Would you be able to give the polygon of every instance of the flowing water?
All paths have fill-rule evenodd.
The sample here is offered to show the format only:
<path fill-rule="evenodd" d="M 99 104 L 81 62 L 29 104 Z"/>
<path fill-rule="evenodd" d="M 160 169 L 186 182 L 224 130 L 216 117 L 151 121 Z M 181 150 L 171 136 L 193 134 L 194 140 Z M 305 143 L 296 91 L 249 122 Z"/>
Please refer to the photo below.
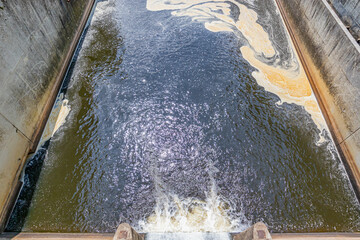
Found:
<path fill-rule="evenodd" d="M 42 169 L 38 181 L 33 181 L 30 173 L 25 176 L 25 186 L 8 226 L 8 230 L 83 232 L 113 232 L 120 222 L 128 222 L 140 232 L 238 232 L 258 221 L 264 221 L 274 232 L 360 231 L 360 207 L 336 150 L 305 74 L 292 45 L 274 1 L 238 0 L 221 1 L 189 0 L 110 0 L 98 2 L 88 30 L 85 35 L 78 56 L 69 75 L 63 108 L 66 114 L 59 114 L 63 124 L 55 133 L 50 131 L 53 136 L 47 150 L 42 148 L 30 162 L 29 168 Z M 195 239 L 227 239 L 227 234 L 205 235 L 199 234 Z M 154 233 L 149 239 L 162 237 Z"/>

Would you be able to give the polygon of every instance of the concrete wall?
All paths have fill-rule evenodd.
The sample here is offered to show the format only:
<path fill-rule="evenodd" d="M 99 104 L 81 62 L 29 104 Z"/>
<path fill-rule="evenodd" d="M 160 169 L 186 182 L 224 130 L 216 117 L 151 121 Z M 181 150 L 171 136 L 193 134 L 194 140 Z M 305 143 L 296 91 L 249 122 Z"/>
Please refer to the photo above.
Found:
<path fill-rule="evenodd" d="M 35 147 L 39 135 L 49 113 L 69 61 L 94 0 L 36 0 L 26 1 L 22 0 L 0 0 L 0 233 L 17 191 L 18 181 L 27 156 L 28 152 Z"/>
<path fill-rule="evenodd" d="M 329 126 L 340 153 L 343 157 L 346 166 L 349 172 L 355 186 L 360 190 L 360 84 L 360 47 L 329 4 L 324 0 L 276 0 L 288 22 L 289 28 L 292 33 L 303 63 L 308 74 L 313 88 Z M 353 0 L 352 3 L 359 6 L 359 0 Z"/>
<path fill-rule="evenodd" d="M 360 43 L 360 1 L 358 0 L 328 0 L 343 21 L 357 41 Z"/>

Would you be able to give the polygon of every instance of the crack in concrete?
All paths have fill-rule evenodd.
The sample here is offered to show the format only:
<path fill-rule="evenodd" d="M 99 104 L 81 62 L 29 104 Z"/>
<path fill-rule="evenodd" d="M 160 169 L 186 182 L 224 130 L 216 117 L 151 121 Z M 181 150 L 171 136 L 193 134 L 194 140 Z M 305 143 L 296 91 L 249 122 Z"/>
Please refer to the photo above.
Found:
<path fill-rule="evenodd" d="M 360 130 L 360 127 L 359 127 L 347 137 L 344 139 L 339 143 L 336 145 L 341 145 L 343 143 L 349 138 L 354 135 L 354 134 Z"/>

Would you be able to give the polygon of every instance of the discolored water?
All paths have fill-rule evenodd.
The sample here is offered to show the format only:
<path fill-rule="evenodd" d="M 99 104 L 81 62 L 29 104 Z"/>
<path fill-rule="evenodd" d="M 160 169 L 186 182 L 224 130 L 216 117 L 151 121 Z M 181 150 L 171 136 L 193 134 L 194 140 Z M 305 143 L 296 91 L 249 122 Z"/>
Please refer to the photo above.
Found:
<path fill-rule="evenodd" d="M 360 231 L 360 207 L 328 132 L 305 76 L 290 42 L 274 1 L 262 1 L 144 0 L 139 1 L 120 0 L 99 2 L 72 73 L 66 95 L 71 110 L 64 124 L 54 136 L 45 155 L 33 159 L 30 166 L 40 166 L 44 160 L 39 179 L 31 200 L 31 181 L 28 181 L 9 224 L 8 231 L 23 227 L 23 231 L 112 232 L 120 222 L 128 222 L 139 231 L 154 232 L 232 232 L 239 231 L 258 221 L 264 221 L 273 232 Z"/>

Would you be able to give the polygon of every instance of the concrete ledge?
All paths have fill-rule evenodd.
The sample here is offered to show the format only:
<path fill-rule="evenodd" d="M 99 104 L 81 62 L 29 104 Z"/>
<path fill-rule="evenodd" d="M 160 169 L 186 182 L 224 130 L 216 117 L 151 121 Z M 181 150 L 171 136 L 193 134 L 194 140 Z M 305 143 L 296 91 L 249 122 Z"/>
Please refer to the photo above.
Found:
<path fill-rule="evenodd" d="M 115 233 L 113 240 L 144 240 L 144 236 L 140 234 L 137 233 L 130 225 L 126 223 L 121 223 L 123 224 L 120 224 Z"/>
<path fill-rule="evenodd" d="M 236 234 L 233 235 L 233 240 L 271 240 L 272 238 L 265 224 L 261 222 L 258 222 L 243 232 Z"/>
<path fill-rule="evenodd" d="M 97 239 L 102 240 L 111 240 L 115 237 L 113 233 L 4 233 L 0 235 L 0 240 L 11 240 L 9 239 L 18 240 L 44 239 L 59 240 L 74 240 L 78 239 L 91 240 Z M 338 233 L 333 233 L 272 233 L 271 235 L 274 240 L 278 239 L 281 240 L 360 240 L 360 233 Z"/>

